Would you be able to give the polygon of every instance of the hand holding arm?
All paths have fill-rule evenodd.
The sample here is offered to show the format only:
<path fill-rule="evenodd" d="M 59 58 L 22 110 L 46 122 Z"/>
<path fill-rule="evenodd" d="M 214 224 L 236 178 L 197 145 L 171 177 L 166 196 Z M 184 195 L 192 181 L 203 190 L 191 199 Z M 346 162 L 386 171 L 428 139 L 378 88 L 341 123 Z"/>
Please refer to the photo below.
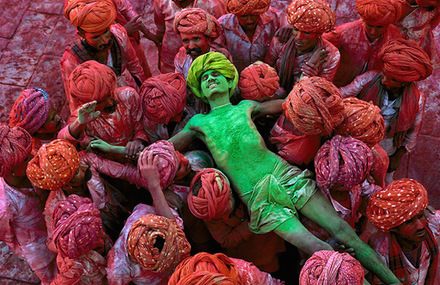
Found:
<path fill-rule="evenodd" d="M 131 157 L 129 158 L 134 159 L 145 147 L 143 140 L 139 139 L 135 139 L 135 140 L 128 142 L 125 148 L 125 149 L 124 153 L 126 157 Z"/>
<path fill-rule="evenodd" d="M 94 140 L 90 142 L 87 148 L 87 150 L 90 150 L 91 148 L 100 150 L 101 151 L 107 153 L 124 154 L 125 152 L 125 147 L 118 146 L 114 146 L 102 140 L 98 139 L 99 140 Z"/>

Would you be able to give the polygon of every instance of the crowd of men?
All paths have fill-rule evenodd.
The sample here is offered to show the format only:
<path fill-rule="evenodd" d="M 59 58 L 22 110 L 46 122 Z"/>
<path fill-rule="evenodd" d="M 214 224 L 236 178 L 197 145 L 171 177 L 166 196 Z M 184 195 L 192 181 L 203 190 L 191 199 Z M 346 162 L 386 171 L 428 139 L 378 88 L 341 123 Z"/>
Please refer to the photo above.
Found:
<path fill-rule="evenodd" d="M 65 123 L 51 103 L 51 95 L 39 87 L 23 90 L 11 109 L 8 124 L 0 124 L 0 239 L 17 255 L 23 258 L 44 284 L 177 284 L 258 284 L 440 284 L 439 263 L 440 213 L 429 205 L 427 191 L 419 182 L 408 178 L 394 180 L 393 175 L 404 155 L 414 149 L 422 124 L 425 96 L 417 87 L 417 82 L 428 78 L 440 62 L 431 31 L 440 23 L 440 0 L 356 0 L 356 7 L 361 19 L 335 27 L 336 16 L 326 0 L 294 0 L 278 11 L 270 0 L 154 0 L 155 31 L 147 29 L 128 0 L 65 0 L 64 15 L 78 31 L 59 62 L 70 116 Z M 159 54 L 160 75 L 152 76 L 149 57 L 140 44 L 141 34 L 155 43 Z"/>

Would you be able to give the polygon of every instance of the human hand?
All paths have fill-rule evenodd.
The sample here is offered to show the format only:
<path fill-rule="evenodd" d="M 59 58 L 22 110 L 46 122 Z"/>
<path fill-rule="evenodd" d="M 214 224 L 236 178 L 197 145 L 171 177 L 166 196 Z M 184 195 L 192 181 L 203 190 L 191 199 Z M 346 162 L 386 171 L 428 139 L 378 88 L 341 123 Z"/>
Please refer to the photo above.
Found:
<path fill-rule="evenodd" d="M 84 125 L 82 124 L 87 124 L 93 121 L 100 116 L 101 112 L 99 111 L 95 111 L 97 101 L 93 101 L 82 105 L 78 110 L 78 115 L 77 119 L 79 124 Z"/>
<path fill-rule="evenodd" d="M 310 77 L 317 76 L 319 72 L 319 70 L 317 66 L 311 63 L 307 62 L 305 62 L 301 67 L 301 71 L 303 76 Z"/>
<path fill-rule="evenodd" d="M 95 149 L 99 150 L 103 152 L 110 152 L 113 146 L 106 142 L 102 140 L 98 139 L 94 140 L 92 140 L 88 145 L 86 150 Z"/>
<path fill-rule="evenodd" d="M 334 249 L 340 253 L 348 253 L 350 256 L 355 257 L 355 252 L 353 248 L 347 248 L 343 245 L 339 245 L 335 248 Z"/>
<path fill-rule="evenodd" d="M 139 15 L 133 18 L 125 24 L 124 28 L 125 28 L 129 36 L 137 32 L 141 29 L 142 21 L 141 23 L 140 16 L 142 15 Z"/>
<path fill-rule="evenodd" d="M 183 209 L 183 201 L 179 195 L 172 191 L 168 189 L 165 189 L 163 192 L 166 200 L 170 208 L 171 208 L 181 213 Z"/>
<path fill-rule="evenodd" d="M 289 25 L 290 26 L 286 26 L 282 27 L 276 31 L 275 36 L 276 37 L 278 37 L 280 43 L 286 43 L 290 38 L 292 34 L 293 28 L 293 27 Z"/>
<path fill-rule="evenodd" d="M 125 156 L 128 158 L 134 159 L 144 148 L 144 145 L 142 141 L 138 139 L 135 139 L 135 140 L 128 142 L 125 148 Z"/>
<path fill-rule="evenodd" d="M 329 53 L 325 48 L 321 48 L 314 53 L 308 62 L 313 64 L 319 67 L 325 62 L 327 57 Z"/>
<path fill-rule="evenodd" d="M 282 99 L 286 97 L 286 92 L 283 87 L 280 86 L 276 91 L 273 97 L 275 99 Z"/>
<path fill-rule="evenodd" d="M 145 185 L 150 192 L 158 191 L 162 191 L 160 184 L 160 176 L 159 172 L 157 168 L 157 163 L 158 157 L 146 152 L 142 152 L 140 156 L 138 162 L 139 169 L 141 177 Z"/>

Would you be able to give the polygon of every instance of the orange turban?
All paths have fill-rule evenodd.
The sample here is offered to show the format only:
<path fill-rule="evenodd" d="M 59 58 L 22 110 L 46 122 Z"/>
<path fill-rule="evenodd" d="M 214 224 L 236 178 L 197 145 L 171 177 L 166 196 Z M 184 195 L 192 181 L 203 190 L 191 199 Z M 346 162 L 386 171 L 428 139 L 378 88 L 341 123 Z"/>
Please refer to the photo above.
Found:
<path fill-rule="evenodd" d="M 364 271 L 362 266 L 359 261 L 358 261 L 347 253 L 341 253 L 334 251 L 322 250 L 314 253 L 306 262 L 301 270 L 299 284 L 306 285 L 342 284 L 363 285 Z"/>
<path fill-rule="evenodd" d="M 326 79 L 319 77 L 303 77 L 293 88 L 283 105 L 286 117 L 301 133 L 308 135 L 319 135 L 323 136 L 328 135 L 343 121 L 343 105 L 340 90 Z"/>
<path fill-rule="evenodd" d="M 384 138 L 385 130 L 385 123 L 381 113 L 380 115 L 381 110 L 371 102 L 367 102 L 353 97 L 343 99 L 344 111 L 343 110 L 344 117 L 344 121 L 335 129 L 335 133 L 340 135 L 353 137 L 365 143 L 370 147 L 374 146 Z"/>
<path fill-rule="evenodd" d="M 257 61 L 244 69 L 241 73 L 239 81 L 238 86 L 241 92 L 241 96 L 243 99 L 260 101 L 261 102 L 273 96 L 279 87 L 279 78 L 277 73 L 275 69 L 267 64 L 260 61 Z"/>
<path fill-rule="evenodd" d="M 69 87 L 71 95 L 71 99 L 74 103 L 75 107 L 79 107 L 81 105 L 95 100 L 99 101 L 113 93 L 113 92 L 116 87 L 117 77 L 113 70 L 109 67 L 103 64 L 101 64 L 93 60 L 91 60 L 83 63 L 76 67 L 72 72 L 69 78 Z"/>
<path fill-rule="evenodd" d="M 260 15 L 264 13 L 268 10 L 270 6 L 271 0 L 227 0 L 226 3 L 226 8 L 228 12 L 233 14 L 237 16 L 250 15 Z"/>
<path fill-rule="evenodd" d="M 189 275 L 188 275 L 184 277 L 175 284 L 178 285 L 236 285 L 237 282 L 235 282 L 230 278 L 219 273 L 214 273 L 207 271 L 199 271 Z"/>
<path fill-rule="evenodd" d="M 187 240 L 185 234 L 179 226 L 176 221 L 158 215 L 148 214 L 138 219 L 131 227 L 127 240 L 127 251 L 130 257 L 144 268 L 156 272 L 163 272 L 171 270 L 175 267 L 184 259 L 190 255 L 191 246 Z M 156 243 L 160 237 L 164 241 L 162 249 L 156 248 Z"/>
<path fill-rule="evenodd" d="M 383 70 L 384 73 L 387 77 L 392 78 L 400 82 L 412 82 L 425 79 L 430 76 L 433 70 L 430 58 L 426 53 L 416 42 L 402 38 L 398 39 L 394 39 L 389 41 L 384 44 L 377 58 L 382 61 L 384 65 Z"/>
<path fill-rule="evenodd" d="M 117 13 L 116 9 L 112 0 L 69 0 L 65 2 L 64 13 L 65 16 L 75 27 L 80 28 L 86 32 L 98 32 L 106 30 L 110 25 L 114 23 Z"/>
<path fill-rule="evenodd" d="M 418 182 L 412 179 L 404 178 L 399 180 L 394 181 L 382 190 L 372 195 L 369 202 L 367 210 L 367 217 L 375 226 L 383 231 L 387 231 L 390 229 L 400 225 L 415 216 L 427 207 L 428 203 L 428 197 L 426 189 Z"/>
<path fill-rule="evenodd" d="M 212 168 L 204 168 L 206 169 L 198 170 L 191 182 L 190 190 L 188 198 L 188 205 L 191 212 L 197 218 L 209 221 L 210 220 L 223 218 L 227 219 L 232 210 L 232 206 L 230 201 L 231 197 L 231 191 L 228 178 L 219 170 Z"/>
<path fill-rule="evenodd" d="M 403 5 L 399 1 L 389 0 L 356 0 L 356 9 L 363 21 L 367 24 L 375 26 L 387 26 L 398 21 L 403 14 Z"/>
<path fill-rule="evenodd" d="M 30 134 L 24 129 L 20 127 L 12 127 L 4 124 L 0 124 L 0 178 L 10 174 L 11 171 L 16 167 L 25 162 L 27 158 L 31 152 L 32 148 L 32 138 Z"/>
<path fill-rule="evenodd" d="M 78 153 L 74 146 L 70 142 L 61 139 L 57 139 L 41 146 L 36 155 L 29 163 L 26 170 L 29 180 L 38 188 L 49 190 L 57 190 L 68 183 L 75 175 L 80 163 Z"/>
<path fill-rule="evenodd" d="M 142 98 L 142 106 L 143 114 L 147 119 L 153 123 L 167 124 L 172 119 L 178 117 L 179 114 L 182 113 L 186 104 L 186 81 L 183 75 L 179 73 L 168 73 L 162 74 L 150 78 L 143 83 L 141 89 L 140 94 Z"/>
<path fill-rule="evenodd" d="M 286 9 L 288 22 L 297 29 L 301 31 L 306 32 L 321 33 L 328 32 L 334 28 L 336 17 L 329 4 L 323 0 L 293 0 Z"/>
<path fill-rule="evenodd" d="M 103 231 L 100 213 L 96 205 L 88 198 L 73 194 L 68 196 L 66 200 L 62 201 L 56 205 L 52 214 L 52 219 L 53 239 L 56 247 L 63 257 L 67 257 L 75 259 L 103 244 Z"/>
<path fill-rule="evenodd" d="M 199 8 L 186 8 L 177 13 L 176 14 L 174 20 L 174 30 L 177 34 L 184 33 L 201 33 L 210 38 L 215 39 L 220 36 L 221 32 L 221 27 L 216 18 L 204 10 Z"/>
<path fill-rule="evenodd" d="M 208 271 L 214 273 L 218 273 L 222 274 L 227 277 L 231 278 L 234 282 L 234 284 L 237 284 L 238 276 L 238 270 L 234 262 L 229 257 L 222 253 L 211 254 L 204 252 L 200 252 L 192 257 L 188 257 L 177 266 L 174 272 L 170 278 L 168 285 L 175 285 L 179 283 L 177 282 L 185 277 L 185 276 L 192 275 L 200 271 Z"/>

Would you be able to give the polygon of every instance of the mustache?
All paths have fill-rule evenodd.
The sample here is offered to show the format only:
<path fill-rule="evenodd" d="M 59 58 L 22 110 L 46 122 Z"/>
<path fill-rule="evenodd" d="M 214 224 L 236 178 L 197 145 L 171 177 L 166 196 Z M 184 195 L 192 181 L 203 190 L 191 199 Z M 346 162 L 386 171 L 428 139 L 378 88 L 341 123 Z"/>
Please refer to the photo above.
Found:
<path fill-rule="evenodd" d="M 201 53 L 204 51 L 200 48 L 196 48 L 192 49 L 187 49 L 186 53 L 189 54 L 191 54 L 193 52 L 197 53 Z"/>

